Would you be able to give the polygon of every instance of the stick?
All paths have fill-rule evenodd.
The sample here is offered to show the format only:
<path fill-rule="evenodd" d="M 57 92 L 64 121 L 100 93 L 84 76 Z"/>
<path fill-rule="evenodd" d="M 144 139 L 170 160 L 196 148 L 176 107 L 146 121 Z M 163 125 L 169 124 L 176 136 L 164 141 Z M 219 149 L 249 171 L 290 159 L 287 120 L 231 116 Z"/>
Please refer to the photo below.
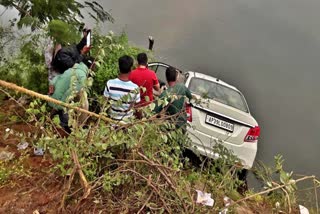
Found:
<path fill-rule="evenodd" d="M 241 202 L 242 202 L 257 196 L 260 195 L 261 195 L 271 192 L 275 190 L 280 189 L 289 185 L 303 181 L 309 179 L 315 179 L 315 176 L 307 176 L 302 178 L 301 178 L 293 181 L 286 184 L 281 185 L 264 191 L 248 196 L 235 202 L 233 202 L 228 206 L 233 206 L 240 203 Z"/>
<path fill-rule="evenodd" d="M 64 211 L 65 201 L 68 193 L 71 187 L 72 181 L 73 183 L 74 176 L 76 172 L 76 167 L 74 167 L 69 178 L 67 185 L 62 198 L 61 204 L 59 208 L 60 213 L 63 213 Z"/>
<path fill-rule="evenodd" d="M 142 123 L 155 120 L 157 118 L 157 114 L 153 116 L 148 119 L 143 119 L 138 121 L 134 123 L 125 123 L 122 121 L 115 121 L 109 118 L 102 115 L 97 114 L 78 107 L 76 107 L 67 103 L 54 99 L 46 95 L 41 94 L 16 85 L 16 84 L 11 83 L 1 80 L 0 81 L 0 86 L 28 95 L 34 97 L 56 104 L 67 108 L 76 110 L 77 111 L 88 115 L 94 117 L 101 119 L 106 122 L 109 122 L 115 124 L 120 124 L 123 128 L 127 128 L 136 124 Z M 168 116 L 163 118 L 163 119 L 167 119 L 172 117 L 174 116 Z"/>
<path fill-rule="evenodd" d="M 167 213 L 172 213 L 171 209 L 168 207 L 165 201 L 162 197 L 159 190 L 152 184 L 152 180 L 150 183 L 149 180 L 149 179 L 137 172 L 133 170 L 129 169 L 125 169 L 123 170 L 119 170 L 122 172 L 130 172 L 137 175 L 146 181 L 148 185 L 149 186 L 158 194 L 159 198 L 162 202 L 165 209 Z"/>
<path fill-rule="evenodd" d="M 82 199 L 84 199 L 88 197 L 91 191 L 90 185 L 89 185 L 85 176 L 81 168 L 81 166 L 79 162 L 78 157 L 75 151 L 73 150 L 70 152 L 72 153 L 72 157 L 78 173 L 80 177 L 80 181 L 83 187 L 85 192 L 83 196 L 82 195 Z"/>
<path fill-rule="evenodd" d="M 154 191 L 153 193 L 152 191 L 150 195 L 141 208 L 137 213 L 138 214 L 140 214 L 143 210 L 144 208 L 150 200 L 153 195 Z"/>
<path fill-rule="evenodd" d="M 319 213 L 319 209 L 318 198 L 317 189 L 316 180 L 314 177 L 313 181 L 314 185 L 315 196 L 316 202 L 316 209 L 317 213 Z"/>
<path fill-rule="evenodd" d="M 16 84 L 5 82 L 7 81 L 0 80 L 0 86 L 19 92 L 25 94 L 38 98 L 45 101 L 49 102 L 68 108 L 73 109 L 82 113 L 88 114 L 89 115 L 93 117 L 99 118 L 107 122 L 114 122 L 113 120 L 102 115 L 97 114 L 78 107 L 76 107 L 58 100 L 52 98 L 46 95 L 41 94 L 27 89 L 16 85 Z"/>

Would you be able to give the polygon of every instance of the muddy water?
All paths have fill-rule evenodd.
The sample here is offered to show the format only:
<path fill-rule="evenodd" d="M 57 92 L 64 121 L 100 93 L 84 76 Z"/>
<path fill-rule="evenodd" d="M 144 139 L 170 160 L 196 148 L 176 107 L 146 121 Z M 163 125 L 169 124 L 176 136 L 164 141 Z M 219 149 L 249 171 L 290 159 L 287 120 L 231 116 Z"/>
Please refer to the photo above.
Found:
<path fill-rule="evenodd" d="M 147 36 L 152 35 L 155 39 L 155 52 L 159 59 L 185 70 L 192 70 L 205 73 L 222 79 L 240 89 L 246 97 L 252 113 L 260 124 L 262 131 L 257 159 L 271 164 L 275 154 L 282 154 L 286 160 L 285 168 L 301 174 L 315 174 L 320 177 L 319 157 L 320 145 L 319 138 L 320 134 L 320 83 L 320 31 L 319 18 L 320 2 L 315 0 L 200 0 L 196 1 L 192 0 L 109 0 L 101 1 L 105 8 L 112 9 L 111 12 L 116 20 L 115 24 L 108 24 L 106 29 L 118 32 L 123 30 L 127 32 L 131 41 L 140 46 L 147 47 Z"/>

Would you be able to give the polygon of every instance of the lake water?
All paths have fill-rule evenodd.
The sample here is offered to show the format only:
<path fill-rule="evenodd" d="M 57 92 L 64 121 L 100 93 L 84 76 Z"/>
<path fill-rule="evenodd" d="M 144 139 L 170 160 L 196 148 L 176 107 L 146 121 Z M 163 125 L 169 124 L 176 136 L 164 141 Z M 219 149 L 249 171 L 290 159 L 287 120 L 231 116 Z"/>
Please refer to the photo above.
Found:
<path fill-rule="evenodd" d="M 314 0 L 200 0 L 133 0 L 109 0 L 101 1 L 105 8 L 110 10 L 116 20 L 115 24 L 107 24 L 105 29 L 117 32 L 125 31 L 133 43 L 143 47 L 147 47 L 149 34 L 155 38 L 155 53 L 159 60 L 163 61 L 185 70 L 191 70 L 208 74 L 220 78 L 236 87 L 244 93 L 252 113 L 258 121 L 262 131 L 257 158 L 269 164 L 273 163 L 273 157 L 277 154 L 282 154 L 285 159 L 285 168 L 300 174 L 314 174 L 320 177 L 319 157 L 320 145 L 319 139 L 320 127 L 320 115 L 319 111 L 320 101 L 320 86 L 318 82 L 320 78 L 320 26 L 319 22 L 320 1 Z"/>
<path fill-rule="evenodd" d="M 320 26 L 319 22 L 320 1 L 313 0 L 193 0 L 110 0 L 101 2 L 106 9 L 110 9 L 113 16 L 116 20 L 115 24 L 105 24 L 104 31 L 112 30 L 116 32 L 126 31 L 131 42 L 142 47 L 147 47 L 149 34 L 155 38 L 155 53 L 159 60 L 175 66 L 183 70 L 191 70 L 208 74 L 219 78 L 235 86 L 244 93 L 252 113 L 258 121 L 262 131 L 257 159 L 269 164 L 273 163 L 273 157 L 277 154 L 282 154 L 286 160 L 285 168 L 299 174 L 314 174 L 320 177 L 320 167 L 318 166 L 320 146 L 318 135 L 320 131 L 320 96 L 318 96 L 320 75 Z M 5 15 L 1 16 L 1 21 L 5 23 L 15 12 L 7 11 Z"/>

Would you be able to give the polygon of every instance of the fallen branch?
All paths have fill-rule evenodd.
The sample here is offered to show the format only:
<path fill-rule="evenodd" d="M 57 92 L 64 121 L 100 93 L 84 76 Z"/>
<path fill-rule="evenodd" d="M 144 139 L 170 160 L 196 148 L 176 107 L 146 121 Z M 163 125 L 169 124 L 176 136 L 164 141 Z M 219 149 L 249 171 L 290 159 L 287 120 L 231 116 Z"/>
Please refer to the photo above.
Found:
<path fill-rule="evenodd" d="M 68 193 L 71 187 L 72 181 L 73 183 L 74 176 L 76 172 L 76 167 L 75 165 L 68 180 L 68 182 L 66 188 L 65 188 L 61 203 L 59 209 L 59 213 L 64 213 L 65 201 Z"/>
<path fill-rule="evenodd" d="M 115 121 L 105 116 L 97 114 L 93 112 L 77 107 L 72 105 L 52 98 L 47 95 L 44 95 L 25 88 L 23 87 L 17 86 L 16 84 L 7 82 L 2 80 L 0 80 L 0 86 L 28 95 L 51 103 L 71 109 L 75 110 L 82 113 L 86 114 L 89 116 L 101 119 L 106 122 L 112 123 L 114 124 L 121 125 L 122 128 L 127 128 L 136 124 L 142 123 L 150 121 L 155 121 L 153 120 L 157 119 L 157 115 L 154 115 L 147 119 L 144 118 L 135 122 L 131 123 L 126 123 L 122 121 Z M 167 116 L 162 118 L 164 120 L 174 117 L 172 116 Z"/>
<path fill-rule="evenodd" d="M 89 195 L 91 191 L 91 188 L 81 168 L 81 166 L 79 162 L 78 157 L 75 151 L 73 149 L 71 152 L 74 163 L 76 167 L 76 169 L 80 177 L 80 180 L 82 187 L 83 185 L 84 191 L 85 192 L 80 201 L 87 198 Z"/>
<path fill-rule="evenodd" d="M 146 164 L 150 166 L 159 167 L 163 168 L 167 170 L 176 172 L 177 170 L 174 169 L 166 166 L 165 165 L 157 164 L 153 162 L 149 162 L 144 160 L 134 160 L 126 159 L 128 160 L 124 159 L 116 159 L 116 161 L 123 162 L 141 163 Z"/>
<path fill-rule="evenodd" d="M 296 180 L 294 180 L 286 184 L 281 185 L 264 191 L 251 195 L 237 201 L 231 203 L 230 206 L 230 207 L 240 203 L 247 200 L 255 197 L 259 195 L 267 194 L 268 193 L 287 186 L 298 183 L 299 182 L 310 179 L 314 179 L 317 177 L 313 176 L 307 176 Z"/>
<path fill-rule="evenodd" d="M 160 167 L 156 167 L 156 168 L 169 184 L 170 186 L 175 192 L 178 198 L 181 202 L 186 213 L 187 211 L 188 213 L 188 210 L 185 204 L 184 203 L 184 202 L 180 196 L 178 191 L 177 190 L 176 186 L 174 185 L 172 181 L 168 176 Z M 143 154 L 139 152 L 138 151 L 138 155 L 145 159 L 147 161 L 154 165 L 154 162 L 152 161 Z"/>
<path fill-rule="evenodd" d="M 318 199 L 317 186 L 317 182 L 318 182 L 314 177 L 313 181 L 314 187 L 315 196 L 316 204 L 316 210 L 318 214 L 319 212 L 319 208 Z"/>
<path fill-rule="evenodd" d="M 41 94 L 27 89 L 16 85 L 16 84 L 5 82 L 7 81 L 0 80 L 0 86 L 16 91 L 21 93 L 26 94 L 30 96 L 38 98 L 42 100 L 56 104 L 67 108 L 76 110 L 77 111 L 88 115 L 94 117 L 99 118 L 107 122 L 113 122 L 113 120 L 102 115 L 97 114 L 93 112 L 88 111 L 84 109 L 77 107 L 74 106 L 52 98 L 46 95 Z"/>
<path fill-rule="evenodd" d="M 138 214 L 139 214 L 143 211 L 144 207 L 148 204 L 146 203 L 150 203 L 149 202 L 152 197 L 154 192 L 151 192 L 150 196 L 149 196 L 143 205 L 137 213 Z"/>
<path fill-rule="evenodd" d="M 171 209 L 167 206 L 167 204 L 160 193 L 160 192 L 152 183 L 152 181 L 141 174 L 133 170 L 129 169 L 125 169 L 123 170 L 119 170 L 122 172 L 130 172 L 138 176 L 146 181 L 148 185 L 149 186 L 158 194 L 159 198 L 162 202 L 165 210 L 166 210 L 167 213 L 172 213 Z"/>
<path fill-rule="evenodd" d="M 290 195 L 289 197 L 288 190 L 287 192 L 283 186 L 281 189 L 284 193 L 285 193 L 287 202 L 288 204 L 288 210 L 290 214 L 292 210 L 291 208 Z M 279 186 L 281 185 L 275 182 L 273 182 L 271 183 L 277 186 Z"/>

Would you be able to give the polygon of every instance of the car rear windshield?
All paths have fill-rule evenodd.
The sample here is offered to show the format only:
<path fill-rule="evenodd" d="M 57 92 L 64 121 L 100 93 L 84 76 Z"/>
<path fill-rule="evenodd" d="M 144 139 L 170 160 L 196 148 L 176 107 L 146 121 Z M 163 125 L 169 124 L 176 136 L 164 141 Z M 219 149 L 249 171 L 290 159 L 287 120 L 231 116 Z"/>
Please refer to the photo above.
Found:
<path fill-rule="evenodd" d="M 219 102 L 224 104 L 235 108 L 248 113 L 249 111 L 244 98 L 242 94 L 235 90 L 231 88 L 225 86 L 218 83 L 203 79 L 193 77 L 195 78 L 192 78 L 190 83 L 188 87 L 191 92 L 198 95 L 202 96 L 204 98 L 212 99 Z"/>

